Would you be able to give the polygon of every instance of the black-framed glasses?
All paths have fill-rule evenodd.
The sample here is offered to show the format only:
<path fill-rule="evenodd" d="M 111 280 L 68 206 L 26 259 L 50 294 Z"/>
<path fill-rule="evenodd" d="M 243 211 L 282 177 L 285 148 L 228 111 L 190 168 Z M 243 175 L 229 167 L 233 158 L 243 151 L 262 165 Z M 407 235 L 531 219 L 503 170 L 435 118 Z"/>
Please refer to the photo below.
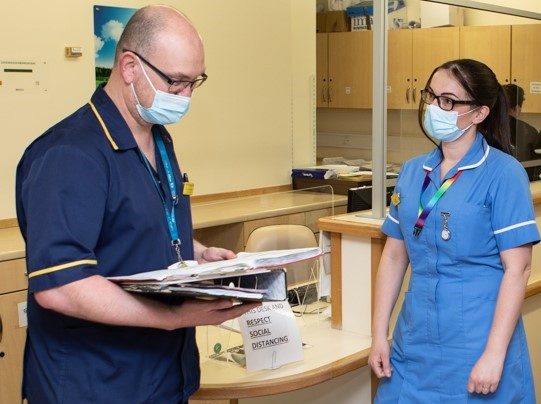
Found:
<path fill-rule="evenodd" d="M 192 91 L 200 86 L 207 80 L 208 76 L 204 73 L 198 78 L 192 81 L 186 80 L 175 80 L 168 76 L 138 53 L 134 51 L 124 48 L 122 52 L 130 52 L 134 54 L 149 67 L 156 73 L 166 82 L 169 84 L 168 92 L 173 93 L 177 93 L 182 91 L 189 87 Z"/>
<path fill-rule="evenodd" d="M 438 104 L 441 109 L 448 111 L 452 110 L 456 104 L 465 105 L 474 105 L 478 104 L 474 101 L 466 100 L 455 100 L 446 96 L 436 96 L 433 92 L 428 89 L 423 89 L 425 90 L 421 90 L 421 98 L 424 103 L 428 104 L 432 104 L 436 98 Z"/>

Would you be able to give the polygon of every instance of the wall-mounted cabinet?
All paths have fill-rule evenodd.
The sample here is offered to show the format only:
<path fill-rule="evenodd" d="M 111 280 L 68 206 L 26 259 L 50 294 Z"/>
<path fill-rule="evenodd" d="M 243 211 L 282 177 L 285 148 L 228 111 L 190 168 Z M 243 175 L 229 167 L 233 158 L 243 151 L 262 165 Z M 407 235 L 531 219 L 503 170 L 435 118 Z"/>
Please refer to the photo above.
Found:
<path fill-rule="evenodd" d="M 534 24 L 530 25 L 513 25 L 511 28 L 511 82 L 520 86 L 525 90 L 525 100 L 522 108 L 522 112 L 529 113 L 541 113 L 541 54 L 539 44 L 541 36 L 541 24 Z"/>
<path fill-rule="evenodd" d="M 489 66 L 494 72 L 501 85 L 510 83 L 511 69 L 511 26 L 465 26 L 460 28 L 460 57 L 478 60 Z"/>
<path fill-rule="evenodd" d="M 406 30 L 388 30 L 388 69 L 387 104 L 389 109 L 416 109 L 419 103 L 420 91 L 424 87 L 429 76 L 435 67 L 449 60 L 459 58 L 459 29 L 455 27 Z"/>
<path fill-rule="evenodd" d="M 522 112 L 541 113 L 541 54 L 539 50 L 538 40 L 541 36 L 541 24 L 533 24 L 531 25 L 497 26 L 465 27 L 460 27 L 460 57 L 479 60 L 491 67 L 501 84 L 514 83 L 524 88 L 526 100 L 523 105 Z"/>
<path fill-rule="evenodd" d="M 316 68 L 317 82 L 317 107 L 342 108 L 371 108 L 372 96 L 372 31 L 367 31 L 353 32 L 323 33 L 317 34 L 317 64 Z"/>
<path fill-rule="evenodd" d="M 447 61 L 460 58 L 470 58 L 482 61 L 492 68 L 501 84 L 514 83 L 524 88 L 526 98 L 522 112 L 541 113 L 541 52 L 539 52 L 538 40 L 541 36 L 541 24 L 529 25 L 444 27 L 408 30 L 404 29 L 388 31 L 388 69 L 387 104 L 389 109 L 417 109 L 421 91 L 424 87 L 429 76 L 435 67 Z M 372 32 L 368 31 L 317 34 L 317 108 L 371 108 L 372 94 Z"/>

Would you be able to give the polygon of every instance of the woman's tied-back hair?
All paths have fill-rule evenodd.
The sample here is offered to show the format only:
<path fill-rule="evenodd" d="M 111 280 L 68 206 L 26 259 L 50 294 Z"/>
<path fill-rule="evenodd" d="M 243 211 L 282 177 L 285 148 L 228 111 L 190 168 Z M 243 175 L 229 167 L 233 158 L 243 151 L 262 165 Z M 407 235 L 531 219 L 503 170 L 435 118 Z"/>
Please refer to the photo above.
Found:
<path fill-rule="evenodd" d="M 428 88 L 436 71 L 441 70 L 446 70 L 455 78 L 466 91 L 477 106 L 487 106 L 490 110 L 489 114 L 482 122 L 477 125 L 477 129 L 483 134 L 486 140 L 489 145 L 507 153 L 511 153 L 510 130 L 508 112 L 508 102 L 504 91 L 497 79 L 493 71 L 485 64 L 475 60 L 469 59 L 458 59 L 449 61 L 434 69 L 427 82 L 426 87 Z M 430 138 L 423 127 L 422 122 L 424 108 L 422 100 L 419 106 L 419 122 L 422 129 L 426 136 Z"/>

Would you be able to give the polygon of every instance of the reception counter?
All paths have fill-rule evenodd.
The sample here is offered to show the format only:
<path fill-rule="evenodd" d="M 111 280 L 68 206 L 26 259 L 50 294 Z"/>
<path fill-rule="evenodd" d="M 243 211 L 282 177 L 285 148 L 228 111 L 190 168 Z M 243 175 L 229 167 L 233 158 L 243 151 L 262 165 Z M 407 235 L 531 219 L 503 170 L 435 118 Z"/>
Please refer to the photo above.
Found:
<path fill-rule="evenodd" d="M 222 403 L 260 404 L 308 402 L 316 404 L 329 403 L 370 403 L 375 386 L 367 362 L 370 344 L 370 330 L 373 282 L 386 237 L 378 230 L 383 220 L 366 217 L 367 213 L 337 214 L 345 206 L 345 196 L 302 195 L 301 199 L 287 201 L 290 196 L 281 196 L 264 201 L 269 210 L 265 213 L 260 210 L 262 198 L 254 206 L 254 200 L 249 200 L 243 209 L 232 202 L 194 204 L 193 208 L 194 226 L 204 234 L 214 237 L 228 237 L 233 227 L 237 238 L 233 244 L 240 245 L 250 228 L 272 220 L 286 223 L 292 220 L 306 224 L 312 221 L 331 250 L 330 266 L 332 297 L 330 316 L 321 313 L 312 318 L 306 315 L 298 320 L 302 340 L 305 344 L 303 361 L 285 365 L 278 369 L 249 373 L 237 364 L 210 359 L 205 353 L 205 327 L 198 327 L 198 339 L 202 353 L 201 357 L 202 379 L 201 388 L 193 398 L 194 404 L 201 400 Z M 539 325 L 541 321 L 541 246 L 534 247 L 533 267 L 523 311 L 538 394 L 537 400 L 541 402 L 541 333 Z M 0 276 L 24 270 L 24 245 L 16 227 L 0 228 Z M 0 379 L 17 385 L 21 359 L 6 366 L 6 357 L 0 360 Z M 541 182 L 531 183 L 532 197 L 535 204 L 537 222 L 541 224 Z M 0 279 L 0 299 L 11 293 L 24 292 L 25 285 L 15 282 L 11 291 L 6 291 Z M 0 351 L 22 349 L 22 343 L 6 348 L 4 338 L 0 343 Z M 222 207 L 232 203 L 229 218 Z M 3 400 L 4 389 L 0 389 L 0 402 L 12 402 Z M 329 210 L 327 217 L 313 218 Z M 299 207 L 299 200 L 304 201 L 304 207 Z M 0 310 L 7 308 L 0 302 Z M 4 323 L 4 333 L 9 332 Z"/>
<path fill-rule="evenodd" d="M 247 237 L 252 230 L 262 225 L 283 223 L 302 224 L 309 226 L 316 232 L 318 218 L 345 211 L 347 199 L 345 195 L 333 195 L 330 189 L 317 188 L 312 190 L 269 193 L 255 196 L 232 198 L 208 202 L 196 202 L 191 205 L 196 238 L 205 244 L 225 247 L 237 251 L 242 251 Z M 0 403 L 20 402 L 20 389 L 22 365 L 22 354 L 24 343 L 26 326 L 24 312 L 27 284 L 25 273 L 25 247 L 15 219 L 0 220 L 0 378 L 2 386 L 0 390 Z M 346 356 L 360 349 L 356 340 L 355 345 L 344 352 Z"/>

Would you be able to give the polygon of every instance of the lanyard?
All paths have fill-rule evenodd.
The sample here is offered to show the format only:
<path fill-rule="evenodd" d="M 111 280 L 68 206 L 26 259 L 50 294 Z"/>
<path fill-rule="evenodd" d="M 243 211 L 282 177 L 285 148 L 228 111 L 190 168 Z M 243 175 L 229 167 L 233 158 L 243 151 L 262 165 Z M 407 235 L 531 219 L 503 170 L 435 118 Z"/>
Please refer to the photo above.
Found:
<path fill-rule="evenodd" d="M 422 200 L 422 196 L 426 190 L 430 182 L 430 180 L 428 172 L 426 173 L 419 199 L 418 217 L 413 230 L 413 235 L 417 237 L 421 232 L 424 226 L 426 219 L 438 201 L 443 195 L 458 178 L 462 173 L 464 171 L 457 171 L 457 173 L 443 183 L 431 198 L 426 206 L 423 209 Z"/>
<path fill-rule="evenodd" d="M 183 262 L 180 250 L 181 241 L 179 237 L 178 229 L 176 220 L 175 207 L 178 203 L 179 199 L 177 192 L 174 174 L 163 140 L 158 133 L 154 132 L 153 135 L 154 141 L 159 151 L 166 174 L 168 184 L 172 198 L 172 205 L 170 211 L 169 209 L 162 190 L 153 173 L 147 158 L 141 153 L 147 169 L 152 178 L 163 205 L 165 216 L 171 239 L 171 244 L 175 250 L 179 262 Z"/>

